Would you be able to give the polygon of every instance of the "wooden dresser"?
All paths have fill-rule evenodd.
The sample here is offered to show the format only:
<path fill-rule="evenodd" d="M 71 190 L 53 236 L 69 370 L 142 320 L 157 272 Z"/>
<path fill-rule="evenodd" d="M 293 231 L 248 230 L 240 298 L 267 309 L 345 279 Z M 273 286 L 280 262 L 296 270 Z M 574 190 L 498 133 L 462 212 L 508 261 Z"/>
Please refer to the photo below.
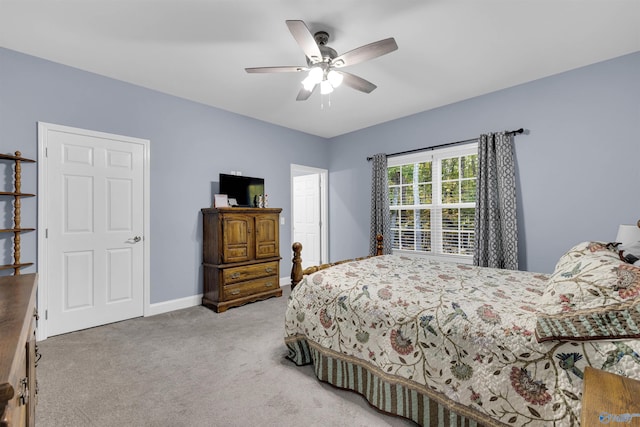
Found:
<path fill-rule="evenodd" d="M 203 219 L 203 267 L 204 271 L 203 304 L 217 312 L 224 312 L 228 308 L 275 296 L 282 296 L 282 291 L 279 285 L 279 217 L 281 208 L 237 208 L 214 208 L 202 209 Z"/>
<path fill-rule="evenodd" d="M 35 426 L 35 410 L 37 389 L 35 367 L 37 357 L 35 335 L 36 310 L 35 305 L 37 281 L 37 275 L 33 273 L 23 275 L 0 277 L 0 427 Z"/>

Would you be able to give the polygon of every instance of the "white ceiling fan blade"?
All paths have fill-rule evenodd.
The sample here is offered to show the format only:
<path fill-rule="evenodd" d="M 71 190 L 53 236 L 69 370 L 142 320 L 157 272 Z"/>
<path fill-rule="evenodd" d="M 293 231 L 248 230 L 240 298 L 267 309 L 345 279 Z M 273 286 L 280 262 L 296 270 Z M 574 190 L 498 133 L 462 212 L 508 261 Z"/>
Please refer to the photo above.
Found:
<path fill-rule="evenodd" d="M 270 73 L 291 72 L 296 72 L 307 71 L 309 68 L 302 66 L 276 66 L 272 67 L 261 67 L 245 68 L 246 73 Z"/>
<path fill-rule="evenodd" d="M 370 93 L 378 87 L 376 85 L 362 78 L 352 74 L 342 71 L 333 70 L 342 75 L 343 79 L 342 83 L 352 88 L 365 93 Z"/>
<path fill-rule="evenodd" d="M 291 33 L 298 44 L 302 49 L 306 56 L 310 59 L 312 63 L 321 62 L 322 60 L 322 55 L 318 46 L 313 36 L 304 22 L 300 20 L 287 20 L 286 23 Z"/>
<path fill-rule="evenodd" d="M 296 101 L 303 101 L 308 99 L 313 93 L 317 87 L 317 83 L 310 91 L 305 89 L 304 87 L 301 88 L 297 96 Z"/>
<path fill-rule="evenodd" d="M 336 67 L 340 67 L 352 65 L 366 61 L 389 53 L 398 49 L 397 45 L 394 38 L 389 38 L 382 40 L 365 45 L 345 53 L 333 59 L 331 65 Z"/>

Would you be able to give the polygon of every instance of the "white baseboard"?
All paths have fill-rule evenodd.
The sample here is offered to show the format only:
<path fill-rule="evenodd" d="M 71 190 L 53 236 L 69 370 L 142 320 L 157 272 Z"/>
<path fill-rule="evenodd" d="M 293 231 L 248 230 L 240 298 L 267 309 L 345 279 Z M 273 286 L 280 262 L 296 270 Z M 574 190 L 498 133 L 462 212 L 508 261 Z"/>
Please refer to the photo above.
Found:
<path fill-rule="evenodd" d="M 150 304 L 148 312 L 145 313 L 145 317 L 164 313 L 181 309 L 197 306 L 202 304 L 202 293 L 197 295 L 162 302 L 158 303 Z"/>
<path fill-rule="evenodd" d="M 150 304 L 148 311 L 143 315 L 146 317 L 160 314 L 191 307 L 197 306 L 202 304 L 202 293 L 197 295 L 171 300 L 158 303 Z M 288 277 L 281 277 L 279 280 L 280 287 L 291 285 L 291 279 Z"/>

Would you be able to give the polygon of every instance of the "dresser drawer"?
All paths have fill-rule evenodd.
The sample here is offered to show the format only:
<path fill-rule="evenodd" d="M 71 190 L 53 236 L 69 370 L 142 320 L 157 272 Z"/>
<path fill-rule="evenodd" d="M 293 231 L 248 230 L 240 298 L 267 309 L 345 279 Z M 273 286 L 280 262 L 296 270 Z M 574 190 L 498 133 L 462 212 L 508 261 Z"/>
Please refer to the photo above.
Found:
<path fill-rule="evenodd" d="M 274 275 L 278 276 L 278 261 L 264 263 L 223 269 L 223 283 L 227 285 L 254 279 L 262 277 Z"/>
<path fill-rule="evenodd" d="M 223 291 L 225 301 L 226 300 L 230 300 L 259 293 L 276 289 L 279 287 L 279 280 L 277 275 L 275 275 L 238 283 L 224 286 Z"/>

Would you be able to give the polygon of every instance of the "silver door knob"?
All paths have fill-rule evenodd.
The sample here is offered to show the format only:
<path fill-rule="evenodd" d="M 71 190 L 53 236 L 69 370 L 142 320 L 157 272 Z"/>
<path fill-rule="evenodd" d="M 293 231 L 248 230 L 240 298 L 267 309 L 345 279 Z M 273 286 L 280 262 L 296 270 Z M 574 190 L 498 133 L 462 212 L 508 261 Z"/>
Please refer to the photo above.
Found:
<path fill-rule="evenodd" d="M 142 237 L 138 236 L 136 236 L 130 239 L 128 239 L 134 243 L 137 243 L 141 241 L 142 239 Z"/>

